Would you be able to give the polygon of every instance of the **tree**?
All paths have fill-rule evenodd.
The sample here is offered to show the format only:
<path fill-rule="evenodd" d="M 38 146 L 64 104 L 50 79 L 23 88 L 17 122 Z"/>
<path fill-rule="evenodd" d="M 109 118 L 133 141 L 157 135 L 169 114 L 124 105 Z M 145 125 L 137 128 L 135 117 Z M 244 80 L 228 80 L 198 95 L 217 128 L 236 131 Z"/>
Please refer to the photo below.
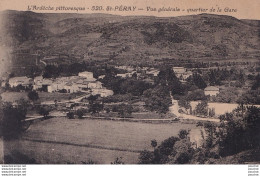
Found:
<path fill-rule="evenodd" d="M 199 89 L 198 89 L 196 90 L 195 90 L 191 92 L 187 95 L 185 99 L 188 101 L 193 101 L 202 100 L 206 100 L 207 99 L 207 95 L 206 97 L 205 94 L 203 90 Z"/>
<path fill-rule="evenodd" d="M 131 105 L 123 104 L 119 104 L 121 105 L 117 106 L 117 110 L 118 114 L 120 117 L 125 117 L 123 118 L 128 117 L 131 115 L 133 111 L 133 107 Z"/>
<path fill-rule="evenodd" d="M 161 68 L 156 82 L 160 85 L 165 86 L 167 90 L 172 92 L 172 95 L 183 95 L 185 91 L 185 89 L 184 87 L 176 76 L 174 72 L 170 66 L 166 66 L 162 68 Z"/>
<path fill-rule="evenodd" d="M 74 119 L 74 113 L 72 112 L 68 112 L 67 115 L 68 118 L 70 119 Z"/>
<path fill-rule="evenodd" d="M 240 104 L 260 104 L 260 88 L 256 89 L 258 90 L 250 90 L 245 93 L 244 93 L 238 98 L 237 103 Z"/>
<path fill-rule="evenodd" d="M 187 138 L 188 134 L 189 136 L 189 131 L 183 129 L 179 131 L 178 135 L 180 139 L 184 139 Z"/>
<path fill-rule="evenodd" d="M 38 111 L 39 114 L 44 116 L 46 119 L 49 114 L 50 110 L 46 108 L 42 107 L 40 107 Z"/>
<path fill-rule="evenodd" d="M 6 139 L 10 139 L 19 137 L 23 130 L 23 121 L 26 117 L 27 109 L 28 108 L 20 106 L 14 107 L 9 103 L 5 104 L 4 103 L 3 110 L 2 128 L 2 134 L 5 140 Z"/>
<path fill-rule="evenodd" d="M 168 162 L 169 160 L 169 156 L 173 153 L 175 153 L 174 148 L 175 143 L 180 140 L 178 139 L 180 138 L 176 137 L 173 136 L 163 141 L 158 147 L 154 147 L 154 151 L 152 152 L 145 150 L 140 153 L 139 158 L 139 163 L 142 164 L 164 164 Z M 153 144 L 155 144 L 154 142 Z"/>
<path fill-rule="evenodd" d="M 200 75 L 200 74 L 195 73 L 194 75 L 193 73 L 193 81 L 196 86 L 201 89 L 203 89 L 207 87 L 207 85 L 203 79 Z"/>
<path fill-rule="evenodd" d="M 196 114 L 204 116 L 207 116 L 208 114 L 208 103 L 205 101 L 201 101 L 203 102 L 198 103 L 195 109 Z"/>
<path fill-rule="evenodd" d="M 178 100 L 178 104 L 181 108 L 182 107 L 186 109 L 186 111 L 191 108 L 190 102 L 187 100 L 186 101 L 186 97 L 182 97 Z"/>
<path fill-rule="evenodd" d="M 47 65 L 46 67 L 45 65 L 43 76 L 43 78 L 54 78 L 58 77 L 60 73 L 60 69 L 56 66 L 52 65 Z"/>
<path fill-rule="evenodd" d="M 92 104 L 98 99 L 100 95 L 91 95 L 86 99 L 88 99 L 90 104 Z"/>
<path fill-rule="evenodd" d="M 99 103 L 91 103 L 89 106 L 89 112 L 91 112 L 92 114 L 99 113 L 102 109 L 103 111 L 104 105 L 100 103 Z"/>
<path fill-rule="evenodd" d="M 209 117 L 214 117 L 215 115 L 215 108 L 209 108 Z"/>
<path fill-rule="evenodd" d="M 38 93 L 34 90 L 32 92 L 31 90 L 28 94 L 28 98 L 32 101 L 34 102 L 39 99 Z"/>
<path fill-rule="evenodd" d="M 153 164 L 154 157 L 154 153 L 150 151 L 144 150 L 145 151 L 141 151 L 139 157 L 139 164 Z"/>
<path fill-rule="evenodd" d="M 154 139 L 155 140 L 151 140 L 151 146 L 155 149 L 157 145 L 157 141 Z"/>
<path fill-rule="evenodd" d="M 254 107 L 256 106 L 244 107 L 242 106 L 238 108 L 232 113 L 227 113 L 224 115 L 220 116 L 221 121 L 221 125 L 219 127 L 219 132 L 217 133 L 219 137 L 218 142 L 219 140 L 219 144 L 220 154 L 222 156 L 226 156 L 235 154 L 244 150 L 253 149 L 258 149 L 260 146 L 260 108 Z"/>
<path fill-rule="evenodd" d="M 212 148 L 216 137 L 216 126 L 211 122 L 208 122 L 204 123 L 204 128 L 207 135 L 206 136 L 205 145 L 204 145 L 206 149 Z"/>
<path fill-rule="evenodd" d="M 192 145 L 189 139 L 186 138 L 176 141 L 176 142 L 173 148 L 174 153 L 171 153 L 168 163 L 177 164 L 188 164 L 192 158 L 194 153 L 194 148 L 193 150 Z"/>
<path fill-rule="evenodd" d="M 164 113 L 164 114 L 168 112 L 169 111 L 169 107 L 171 104 L 171 99 L 169 91 L 166 87 L 159 85 L 158 84 L 155 88 L 146 90 L 144 93 L 144 99 L 146 106 L 146 108 L 152 111 L 155 111 L 159 113 Z"/>
<path fill-rule="evenodd" d="M 117 157 L 114 162 L 111 162 L 111 164 L 124 164 L 123 160 L 122 162 L 122 157 Z"/>
<path fill-rule="evenodd" d="M 84 110 L 82 109 L 80 109 L 76 111 L 76 115 L 77 115 L 79 119 L 82 119 L 84 114 Z"/>

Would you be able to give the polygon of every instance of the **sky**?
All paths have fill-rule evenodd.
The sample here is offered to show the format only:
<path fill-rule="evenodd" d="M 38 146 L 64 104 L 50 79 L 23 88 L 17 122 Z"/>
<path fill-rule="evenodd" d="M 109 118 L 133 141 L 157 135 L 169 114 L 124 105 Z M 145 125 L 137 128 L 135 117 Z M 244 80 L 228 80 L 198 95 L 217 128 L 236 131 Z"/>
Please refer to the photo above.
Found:
<path fill-rule="evenodd" d="M 186 15 L 199 14 L 203 11 L 192 12 L 186 9 L 200 9 L 198 8 L 208 9 L 205 13 L 211 13 L 216 14 L 233 16 L 239 19 L 256 19 L 260 20 L 260 0 L 200 0 L 97 0 L 33 0 L 0 0 L 0 9 L 1 11 L 9 9 L 10 10 L 20 10 L 25 11 L 29 8 L 27 7 L 35 5 L 39 7 L 44 6 L 50 6 L 55 8 L 60 6 L 73 7 L 81 7 L 90 8 L 83 11 L 79 11 L 78 13 L 107 13 L 121 15 L 141 15 L 150 16 L 148 15 L 164 17 L 171 16 L 181 16 Z M 106 7 L 109 6 L 113 7 L 115 10 L 115 6 L 122 6 L 137 6 L 135 7 L 144 9 L 145 10 L 125 11 L 106 11 Z M 158 9 L 163 7 L 168 8 L 177 8 L 181 9 L 180 11 L 162 12 L 158 12 Z M 46 10 L 42 11 L 38 10 L 34 12 L 59 13 L 77 13 L 77 11 L 50 11 Z M 104 11 L 95 11 L 91 10 L 92 6 L 103 6 Z M 147 11 L 147 7 L 156 8 L 156 11 Z M 224 9 L 236 9 L 232 12 L 228 12 Z M 215 12 L 210 12 L 210 9 L 215 9 Z M 222 9 L 222 12 L 217 12 L 217 9 Z"/>

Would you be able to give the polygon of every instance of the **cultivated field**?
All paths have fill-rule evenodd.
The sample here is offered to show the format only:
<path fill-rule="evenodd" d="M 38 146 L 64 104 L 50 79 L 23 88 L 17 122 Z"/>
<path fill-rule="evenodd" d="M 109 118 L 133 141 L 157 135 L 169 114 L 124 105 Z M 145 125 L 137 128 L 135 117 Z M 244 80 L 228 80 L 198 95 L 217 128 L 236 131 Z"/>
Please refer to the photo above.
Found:
<path fill-rule="evenodd" d="M 39 122 L 33 124 L 23 136 L 23 139 L 16 141 L 5 142 L 5 154 L 8 154 L 12 150 L 17 150 L 29 156 L 34 158 L 41 163 L 68 163 L 66 162 L 79 163 L 85 161 L 92 160 L 98 163 L 104 163 L 108 164 L 116 159 L 116 157 L 123 157 L 123 161 L 126 163 L 133 164 L 138 162 L 138 156 L 140 151 L 145 149 L 152 150 L 150 143 L 151 139 L 155 139 L 159 142 L 171 136 L 176 136 L 180 129 L 195 129 L 195 124 L 184 124 L 180 123 L 164 124 L 139 123 L 135 122 L 112 121 L 106 120 L 93 120 L 89 119 L 79 120 L 77 119 L 71 120 L 64 118 L 55 118 Z"/>

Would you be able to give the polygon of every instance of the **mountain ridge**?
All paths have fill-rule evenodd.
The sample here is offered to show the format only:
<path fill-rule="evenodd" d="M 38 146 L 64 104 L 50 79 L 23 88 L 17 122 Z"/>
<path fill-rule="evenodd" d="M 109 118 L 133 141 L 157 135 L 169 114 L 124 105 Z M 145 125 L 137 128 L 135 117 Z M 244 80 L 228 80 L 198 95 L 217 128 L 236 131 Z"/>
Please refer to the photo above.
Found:
<path fill-rule="evenodd" d="M 188 59 L 225 59 L 248 58 L 260 59 L 260 20 L 240 20 L 234 17 L 222 15 L 204 14 L 174 17 L 134 16 L 123 16 L 107 14 L 57 14 L 26 12 L 11 11 L 1 12 L 6 22 L 5 27 L 6 35 L 1 35 L 1 40 L 4 44 L 15 48 L 15 50 L 28 49 L 33 52 L 39 52 L 43 55 L 49 55 L 58 53 L 79 55 L 87 59 L 101 59 L 106 58 L 125 61 L 146 59 L 151 60 L 165 58 Z"/>

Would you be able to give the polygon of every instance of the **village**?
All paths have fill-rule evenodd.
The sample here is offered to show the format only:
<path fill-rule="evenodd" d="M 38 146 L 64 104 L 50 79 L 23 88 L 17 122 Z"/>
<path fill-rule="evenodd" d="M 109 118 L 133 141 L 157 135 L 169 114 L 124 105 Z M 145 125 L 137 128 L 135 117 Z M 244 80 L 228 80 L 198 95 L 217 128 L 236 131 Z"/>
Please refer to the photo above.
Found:
<path fill-rule="evenodd" d="M 12 77 L 2 81 L 2 88 L 6 88 L 8 92 L 12 91 L 19 92 L 26 95 L 25 92 L 29 92 L 33 91 L 37 92 L 41 95 L 43 94 L 49 98 L 36 102 L 40 106 L 51 106 L 55 104 L 64 104 L 63 108 L 59 110 L 57 108 L 52 110 L 61 112 L 56 114 L 64 116 L 73 110 L 85 109 L 89 109 L 89 100 L 86 105 L 86 99 L 90 96 L 100 96 L 101 99 L 105 99 L 106 101 L 101 100 L 104 114 L 100 113 L 97 115 L 114 118 L 118 116 L 122 117 L 118 114 L 111 114 L 111 110 L 115 109 L 114 105 L 129 104 L 135 109 L 128 113 L 128 117 L 139 117 L 142 113 L 141 117 L 145 117 L 147 115 L 151 118 L 150 110 L 147 111 L 146 102 L 140 97 L 133 101 L 124 100 L 108 102 L 106 97 L 116 97 L 114 91 L 108 88 L 106 88 L 103 82 L 107 75 L 100 75 L 95 79 L 92 72 L 88 71 L 84 71 L 72 76 L 64 76 L 53 78 L 43 78 L 43 76 L 38 76 L 31 78 L 25 76 L 19 77 Z M 203 115 L 196 115 L 195 110 L 200 101 L 191 101 L 189 107 L 183 107 L 177 100 L 172 97 L 171 103 L 168 107 L 170 112 L 165 117 L 168 119 L 179 119 L 184 117 L 193 119 L 201 120 L 201 117 L 206 118 L 205 120 L 211 120 L 208 118 L 216 118 L 223 113 L 230 112 L 237 107 L 237 104 L 227 106 L 224 104 L 220 105 L 214 102 L 210 102 L 207 106 L 207 113 Z M 113 67 L 119 70 L 123 70 L 123 73 L 118 73 L 115 75 L 115 79 L 130 80 L 139 80 L 151 86 L 154 86 L 160 72 L 159 69 L 148 67 L 117 66 Z M 183 67 L 172 67 L 172 71 L 180 82 L 184 85 L 191 78 L 196 70 Z M 203 96 L 210 98 L 212 101 L 212 97 L 216 97 L 221 91 L 219 86 L 212 86 L 208 85 L 203 90 Z M 37 117 L 43 117 L 34 113 L 28 115 L 28 118 Z M 162 115 L 155 115 L 158 113 L 153 113 L 152 119 L 155 118 L 161 119 Z M 3 93 L 2 99 L 8 99 L 8 93 Z M 65 98 L 73 94 L 79 94 L 73 98 Z M 18 99 L 13 99 L 13 105 L 17 104 Z M 62 97 L 57 99 L 55 95 Z M 56 113 L 50 113 L 51 115 Z"/>

